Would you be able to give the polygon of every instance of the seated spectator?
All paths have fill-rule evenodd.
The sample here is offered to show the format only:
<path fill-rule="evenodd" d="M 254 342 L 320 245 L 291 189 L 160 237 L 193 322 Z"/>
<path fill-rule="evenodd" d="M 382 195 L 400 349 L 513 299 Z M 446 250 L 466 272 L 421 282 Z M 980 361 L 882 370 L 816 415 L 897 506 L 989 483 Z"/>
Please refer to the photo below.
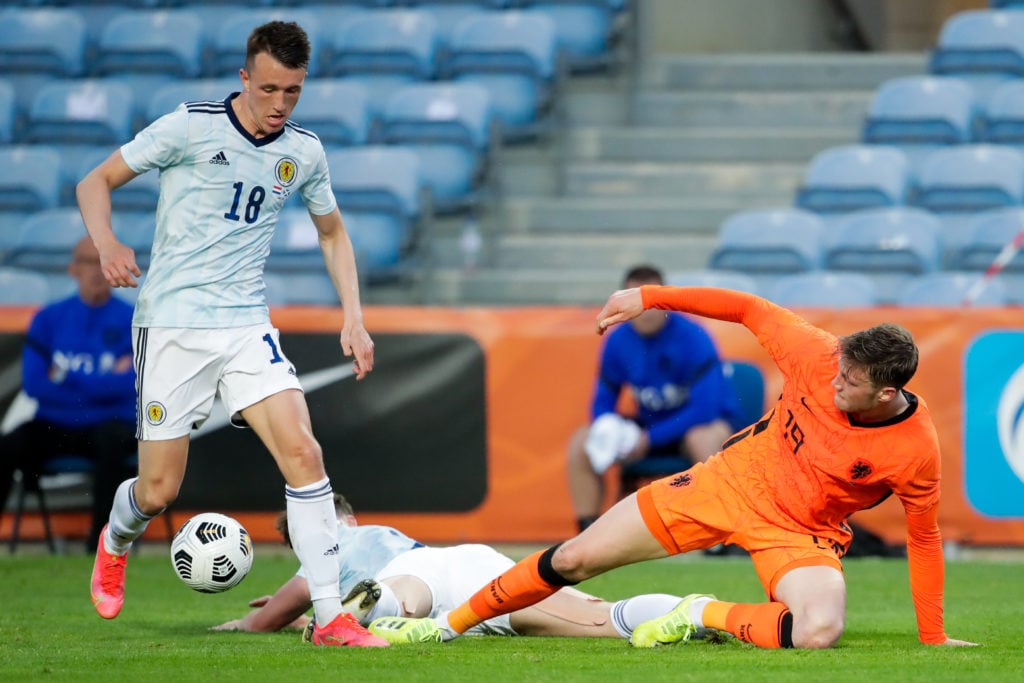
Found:
<path fill-rule="evenodd" d="M 22 355 L 22 390 L 38 404 L 34 417 L 0 438 L 0 512 L 6 503 L 15 470 L 21 470 L 23 482 L 38 478 L 46 460 L 62 455 L 81 455 L 94 462 L 92 499 L 93 517 L 86 548 L 95 547 L 113 501 L 115 490 L 124 477 L 125 460 L 136 452 L 136 397 L 131 331 L 132 305 L 114 297 L 101 270 L 99 255 L 90 238 L 85 237 L 75 245 L 68 271 L 79 287 L 74 295 L 41 308 L 32 319 Z"/>
<path fill-rule="evenodd" d="M 569 488 L 580 532 L 597 518 L 604 495 L 604 472 L 615 463 L 625 465 L 651 456 L 675 455 L 686 461 L 679 470 L 711 457 L 740 425 L 741 411 L 737 397 L 723 370 L 715 345 L 706 330 L 694 320 L 677 313 L 650 309 L 608 335 L 603 346 L 591 409 L 591 423 L 580 428 L 571 439 L 568 452 Z M 628 271 L 622 284 L 626 288 L 665 283 L 660 270 L 643 264 Z M 625 415 L 619 412 L 624 391 L 635 405 L 635 414 Z"/>

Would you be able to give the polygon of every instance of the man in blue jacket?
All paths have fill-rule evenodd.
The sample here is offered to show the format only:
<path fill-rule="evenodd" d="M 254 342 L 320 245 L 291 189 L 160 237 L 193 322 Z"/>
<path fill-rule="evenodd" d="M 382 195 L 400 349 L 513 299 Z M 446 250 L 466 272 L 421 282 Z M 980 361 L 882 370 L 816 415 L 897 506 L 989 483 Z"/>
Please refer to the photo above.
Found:
<path fill-rule="evenodd" d="M 722 363 L 710 334 L 697 322 L 680 314 L 651 309 L 607 336 L 603 349 L 591 407 L 591 422 L 574 433 L 568 448 L 568 475 L 570 492 L 579 531 L 587 527 L 601 512 L 604 472 L 615 463 L 627 465 L 643 458 L 665 455 L 680 457 L 680 471 L 711 456 L 739 426 L 743 415 L 732 385 L 723 373 Z M 651 265 L 639 265 L 628 270 L 622 285 L 627 288 L 664 283 L 662 273 Z M 623 393 L 635 407 L 628 416 L 620 413 Z"/>
<path fill-rule="evenodd" d="M 5 506 L 15 470 L 21 470 L 23 478 L 37 478 L 44 461 L 59 455 L 79 455 L 90 459 L 95 464 L 92 493 L 93 519 L 86 548 L 94 548 L 126 466 L 126 459 L 136 452 L 136 393 L 132 354 L 131 323 L 133 306 L 113 296 L 101 270 L 99 255 L 90 238 L 84 238 L 75 246 L 67 272 L 77 281 L 77 293 L 39 309 L 30 324 L 22 356 L 22 390 L 38 404 L 34 417 L 0 438 L 0 511 Z"/>

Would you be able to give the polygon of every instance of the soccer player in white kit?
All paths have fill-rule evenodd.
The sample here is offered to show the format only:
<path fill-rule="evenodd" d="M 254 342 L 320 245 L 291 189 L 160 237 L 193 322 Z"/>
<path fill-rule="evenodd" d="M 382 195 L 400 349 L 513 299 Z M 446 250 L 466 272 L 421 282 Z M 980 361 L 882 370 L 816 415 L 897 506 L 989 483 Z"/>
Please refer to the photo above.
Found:
<path fill-rule="evenodd" d="M 185 472 L 190 432 L 207 418 L 218 392 L 235 424 L 246 423 L 261 438 L 283 473 L 293 548 L 307 572 L 317 627 L 312 641 L 320 645 L 387 646 L 343 611 L 339 590 L 333 495 L 300 386 L 268 316 L 262 273 L 278 214 L 289 195 L 296 192 L 308 207 L 330 275 L 345 311 L 340 343 L 344 355 L 353 357 L 356 379 L 362 379 L 373 369 L 374 345 L 363 324 L 354 252 L 333 194 L 323 147 L 315 135 L 288 120 L 300 96 L 310 55 L 309 37 L 297 23 L 274 21 L 256 28 L 248 39 L 245 66 L 239 70 L 242 90 L 221 101 L 187 102 L 150 125 L 89 173 L 77 186 L 78 203 L 87 229 L 99 252 L 105 278 L 114 287 L 135 287 L 141 274 L 133 250 L 119 241 L 111 229 L 111 192 L 140 174 L 158 167 L 161 187 L 151 265 L 135 307 L 133 322 L 138 398 L 139 476 L 121 483 L 98 546 L 91 587 L 93 603 L 102 618 L 116 618 L 123 604 L 127 551 L 149 522 L 176 498 Z"/>

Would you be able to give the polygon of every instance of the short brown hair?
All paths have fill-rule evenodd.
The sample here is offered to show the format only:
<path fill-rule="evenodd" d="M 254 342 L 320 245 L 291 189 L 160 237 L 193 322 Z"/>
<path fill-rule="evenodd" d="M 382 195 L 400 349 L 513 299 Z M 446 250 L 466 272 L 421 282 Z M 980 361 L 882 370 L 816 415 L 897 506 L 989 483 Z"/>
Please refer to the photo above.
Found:
<path fill-rule="evenodd" d="M 627 272 L 623 280 L 624 287 L 627 283 L 634 282 L 643 284 L 664 285 L 664 278 L 662 273 L 657 267 L 647 264 L 642 264 L 630 268 Z"/>
<path fill-rule="evenodd" d="M 287 510 L 279 512 L 275 524 L 276 528 L 283 540 L 283 544 L 292 547 L 288 525 L 288 521 Z M 335 492 L 334 497 L 335 512 L 337 516 L 347 516 L 354 515 L 353 508 L 343 495 Z"/>
<path fill-rule="evenodd" d="M 891 387 L 902 389 L 912 378 L 916 372 L 919 359 L 919 351 L 909 331 L 902 326 L 892 323 L 885 323 L 840 338 L 839 349 L 842 358 L 853 365 L 865 370 L 869 379 L 876 388 Z"/>
<path fill-rule="evenodd" d="M 267 53 L 282 65 L 290 69 L 307 68 L 310 60 L 311 47 L 308 35 L 296 22 L 271 21 L 255 28 L 247 40 L 246 68 L 251 69 L 255 55 L 262 53 Z"/>

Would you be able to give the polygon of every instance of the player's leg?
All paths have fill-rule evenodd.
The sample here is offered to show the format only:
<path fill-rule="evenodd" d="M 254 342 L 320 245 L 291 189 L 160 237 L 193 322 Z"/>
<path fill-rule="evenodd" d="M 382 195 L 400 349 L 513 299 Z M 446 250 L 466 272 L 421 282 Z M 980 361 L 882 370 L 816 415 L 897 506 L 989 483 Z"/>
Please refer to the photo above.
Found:
<path fill-rule="evenodd" d="M 721 450 L 723 443 L 732 435 L 733 430 L 727 421 L 719 419 L 702 425 L 696 425 L 687 431 L 684 437 L 683 442 L 686 453 L 694 463 L 703 462 Z"/>
<path fill-rule="evenodd" d="M 585 444 L 590 428 L 585 426 L 577 430 L 570 439 L 568 450 L 567 470 L 569 489 L 578 531 L 582 531 L 599 517 L 604 494 L 603 477 L 595 472 L 590 459 L 585 450 Z"/>
<path fill-rule="evenodd" d="M 786 606 L 793 615 L 792 634 L 793 646 L 799 648 L 827 648 L 833 646 L 843 633 L 845 622 L 846 592 L 845 582 L 842 572 L 831 566 L 806 566 L 789 570 L 776 584 L 775 597 Z"/>

